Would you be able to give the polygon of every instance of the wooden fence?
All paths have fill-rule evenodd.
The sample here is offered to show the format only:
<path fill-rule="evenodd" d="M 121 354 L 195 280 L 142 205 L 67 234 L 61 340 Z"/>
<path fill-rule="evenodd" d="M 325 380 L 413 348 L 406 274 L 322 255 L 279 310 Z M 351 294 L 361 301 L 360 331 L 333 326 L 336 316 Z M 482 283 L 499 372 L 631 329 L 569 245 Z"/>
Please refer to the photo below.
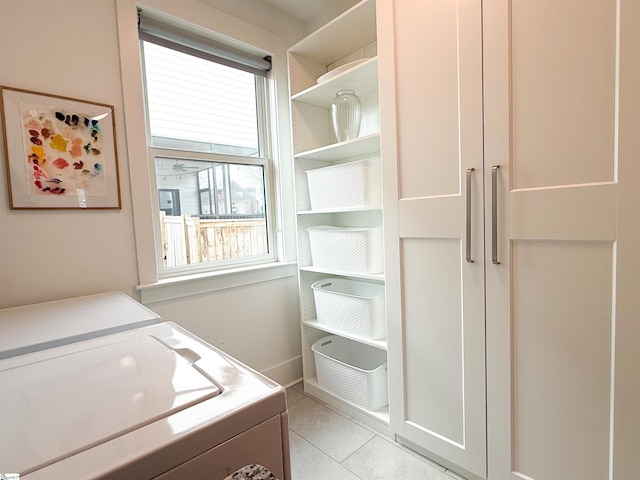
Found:
<path fill-rule="evenodd" d="M 161 212 L 161 231 L 164 263 L 166 267 L 217 261 L 256 255 L 267 254 L 268 250 L 265 219 L 201 219 L 197 217 L 185 216 L 168 216 Z"/>

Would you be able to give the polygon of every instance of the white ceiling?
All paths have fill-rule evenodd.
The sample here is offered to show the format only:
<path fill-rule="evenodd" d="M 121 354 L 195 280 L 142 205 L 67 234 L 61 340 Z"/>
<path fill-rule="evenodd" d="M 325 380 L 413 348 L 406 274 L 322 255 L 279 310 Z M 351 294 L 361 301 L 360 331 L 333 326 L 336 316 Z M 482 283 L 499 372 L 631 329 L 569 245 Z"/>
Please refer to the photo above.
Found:
<path fill-rule="evenodd" d="M 360 0 L 197 0 L 203 3 L 272 32 L 284 37 L 290 45 L 318 28 L 356 4 Z"/>
<path fill-rule="evenodd" d="M 346 10 L 357 2 L 357 0 L 259 0 L 262 2 L 268 4 L 285 13 L 301 21 L 306 24 L 315 24 L 317 19 L 325 19 L 328 15 L 332 17 Z"/>

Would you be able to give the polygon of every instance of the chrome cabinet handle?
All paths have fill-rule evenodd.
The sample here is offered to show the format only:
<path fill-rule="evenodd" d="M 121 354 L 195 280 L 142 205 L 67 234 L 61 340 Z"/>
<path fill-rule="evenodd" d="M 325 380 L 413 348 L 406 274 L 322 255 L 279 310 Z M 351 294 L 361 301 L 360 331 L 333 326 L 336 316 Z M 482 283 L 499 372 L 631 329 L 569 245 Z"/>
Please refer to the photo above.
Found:
<path fill-rule="evenodd" d="M 491 182 L 492 184 L 492 264 L 501 264 L 498 260 L 497 249 L 497 173 L 500 166 L 498 165 L 494 165 L 491 172 L 492 178 Z"/>
<path fill-rule="evenodd" d="M 470 168 L 466 170 L 466 261 L 470 263 L 474 262 L 471 257 L 471 205 L 472 207 L 471 198 L 471 175 L 475 168 Z"/>

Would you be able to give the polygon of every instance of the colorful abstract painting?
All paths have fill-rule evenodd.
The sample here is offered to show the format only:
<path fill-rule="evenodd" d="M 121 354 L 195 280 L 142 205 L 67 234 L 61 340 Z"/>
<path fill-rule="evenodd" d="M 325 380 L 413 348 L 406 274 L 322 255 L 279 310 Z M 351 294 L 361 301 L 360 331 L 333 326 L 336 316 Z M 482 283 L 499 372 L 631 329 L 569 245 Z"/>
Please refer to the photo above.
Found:
<path fill-rule="evenodd" d="M 10 204 L 12 208 L 120 208 L 118 169 L 115 140 L 113 107 L 109 105 L 6 87 L 0 87 L 2 93 L 0 97 L 3 117 L 3 130 L 5 141 L 5 160 L 9 182 Z"/>
<path fill-rule="evenodd" d="M 21 103 L 20 108 L 26 165 L 28 177 L 28 188 L 32 194 L 67 195 L 77 195 L 79 188 L 86 195 L 107 195 L 107 185 L 104 173 L 103 135 L 101 131 L 101 121 L 105 118 L 93 118 L 84 113 L 54 108 L 50 106 Z"/>

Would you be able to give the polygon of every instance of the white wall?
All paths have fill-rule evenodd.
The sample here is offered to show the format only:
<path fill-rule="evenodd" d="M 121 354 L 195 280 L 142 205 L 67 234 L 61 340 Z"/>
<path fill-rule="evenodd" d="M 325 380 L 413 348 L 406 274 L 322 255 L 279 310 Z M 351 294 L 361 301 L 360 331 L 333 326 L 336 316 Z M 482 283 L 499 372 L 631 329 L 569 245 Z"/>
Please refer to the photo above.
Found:
<path fill-rule="evenodd" d="M 112 290 L 121 290 L 130 294 L 137 279 L 137 264 L 135 252 L 129 176 L 123 113 L 115 6 L 113 1 L 88 2 L 81 0 L 48 1 L 44 0 L 0 0 L 0 84 L 20 88 L 89 100 L 114 105 L 123 210 L 111 211 L 10 211 L 9 207 L 3 150 L 0 203 L 0 307 L 4 307 L 66 297 Z"/>
<path fill-rule="evenodd" d="M 4 153 L 0 152 L 1 178 L 0 191 L 0 308 L 120 289 L 135 298 L 141 298 L 135 285 L 157 281 L 151 225 L 151 193 L 146 153 L 136 34 L 136 5 L 134 0 L 20 0 L 0 0 L 0 85 L 20 88 L 106 103 L 114 106 L 122 204 L 121 211 L 18 211 L 9 209 Z M 258 370 L 274 373 L 276 380 L 287 383 L 301 376 L 296 279 L 293 270 L 256 283 L 248 272 L 246 282 L 236 282 L 228 289 L 223 283 L 211 291 L 200 288 L 196 294 L 183 287 L 179 295 L 168 295 L 150 306 L 165 318 L 192 328 L 208 342 L 232 350 L 235 356 Z M 207 27 L 226 29 L 222 34 L 274 52 L 279 61 L 285 57 L 286 42 L 243 21 L 218 12 L 195 0 L 180 1 L 149 0 L 153 7 L 177 16 L 183 14 Z M 276 119 L 280 125 L 282 168 L 277 173 L 285 201 L 291 194 L 289 133 L 285 115 Z M 280 258 L 292 261 L 292 235 L 282 235 Z M 277 212 L 281 228 L 294 218 L 291 209 L 286 206 Z M 273 100 L 286 108 L 286 83 L 281 83 Z M 262 350 L 257 346 L 268 340 L 271 348 Z M 275 77 L 284 82 L 281 64 Z"/>
<path fill-rule="evenodd" d="M 281 279 L 258 283 L 241 288 L 235 288 L 214 292 L 210 294 L 149 304 L 150 308 L 159 314 L 163 319 L 174 321 L 215 346 L 246 363 L 257 370 L 284 384 L 290 383 L 302 377 L 301 365 L 300 326 L 298 311 L 297 280 L 293 275 Z"/>

